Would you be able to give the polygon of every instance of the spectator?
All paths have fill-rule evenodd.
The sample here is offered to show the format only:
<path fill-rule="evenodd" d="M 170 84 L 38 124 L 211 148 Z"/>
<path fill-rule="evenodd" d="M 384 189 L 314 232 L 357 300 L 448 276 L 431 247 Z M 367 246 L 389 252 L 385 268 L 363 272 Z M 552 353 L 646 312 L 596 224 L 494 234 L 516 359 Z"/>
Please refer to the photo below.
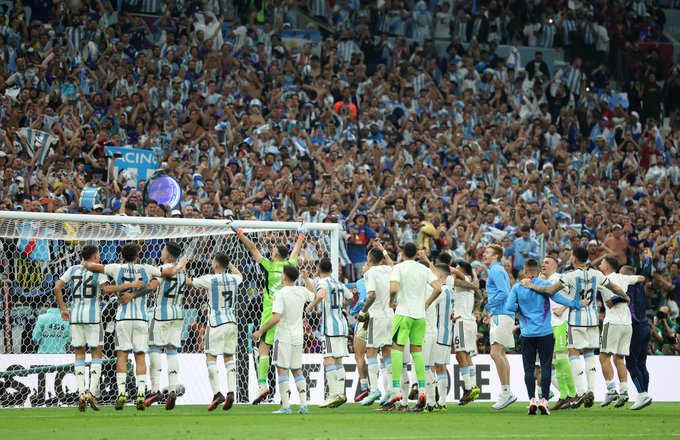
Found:
<path fill-rule="evenodd" d="M 32 340 L 38 347 L 38 353 L 43 354 L 58 354 L 67 353 L 66 348 L 70 342 L 70 325 L 68 321 L 64 321 L 61 317 L 59 308 L 55 306 L 48 309 L 43 313 L 39 315 L 32 333 Z"/>

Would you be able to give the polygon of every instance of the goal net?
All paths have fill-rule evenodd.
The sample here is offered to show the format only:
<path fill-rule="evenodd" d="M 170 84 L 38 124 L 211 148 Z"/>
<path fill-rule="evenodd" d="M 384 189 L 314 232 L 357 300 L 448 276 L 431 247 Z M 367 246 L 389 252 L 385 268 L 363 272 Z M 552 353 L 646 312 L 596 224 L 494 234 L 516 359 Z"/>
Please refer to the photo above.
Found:
<path fill-rule="evenodd" d="M 167 241 L 176 241 L 188 258 L 187 275 L 194 278 L 211 272 L 211 258 L 218 252 L 224 252 L 243 275 L 235 307 L 238 324 L 237 354 L 237 402 L 246 402 L 253 398 L 257 387 L 257 351 L 250 334 L 259 327 L 264 281 L 263 271 L 232 231 L 230 225 L 243 229 L 265 257 L 277 245 L 293 246 L 301 223 L 210 220 L 114 216 L 67 215 L 15 212 L 0 212 L 0 300 L 2 304 L 2 337 L 0 341 L 0 406 L 25 406 L 73 404 L 77 396 L 73 371 L 73 353 L 69 337 L 69 324 L 59 318 L 53 292 L 55 283 L 68 267 L 81 263 L 80 248 L 86 244 L 98 246 L 102 264 L 123 262 L 119 252 L 125 243 L 134 242 L 141 246 L 140 262 L 160 266 L 161 250 Z M 204 357 L 204 339 L 208 316 L 206 291 L 188 288 L 184 295 L 184 322 L 180 352 L 179 403 L 207 403 L 211 397 Z M 331 257 L 336 275 L 338 260 L 339 225 L 328 223 L 309 223 L 303 225 L 307 232 L 303 248 L 298 258 L 299 267 L 313 273 L 321 257 Z M 116 397 L 114 338 L 114 322 L 117 298 L 103 296 L 101 313 L 104 324 L 104 358 L 100 394 L 101 403 L 111 403 Z M 306 321 L 304 350 L 307 354 L 321 352 L 320 321 L 313 318 Z M 165 360 L 160 388 L 167 387 Z M 129 367 L 128 388 L 134 390 L 134 378 Z M 147 307 L 154 308 L 154 295 L 149 295 Z M 65 302 L 70 304 L 70 291 L 65 290 Z M 270 373 L 270 385 L 273 389 L 273 367 Z M 226 376 L 221 369 L 220 374 L 223 385 Z"/>

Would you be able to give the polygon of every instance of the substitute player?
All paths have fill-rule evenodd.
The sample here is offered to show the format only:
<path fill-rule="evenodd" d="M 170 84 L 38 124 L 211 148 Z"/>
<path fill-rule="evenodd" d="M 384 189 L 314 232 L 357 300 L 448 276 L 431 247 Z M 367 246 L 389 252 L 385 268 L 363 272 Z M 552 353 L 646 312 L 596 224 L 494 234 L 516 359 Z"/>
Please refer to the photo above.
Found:
<path fill-rule="evenodd" d="M 96 398 L 99 394 L 99 389 L 102 366 L 103 338 L 103 325 L 101 319 L 101 296 L 143 286 L 143 282 L 136 281 L 115 286 L 110 284 L 106 275 L 91 271 L 81 264 L 68 268 L 55 285 L 54 292 L 57 304 L 61 312 L 62 319 L 71 322 L 71 343 L 75 351 L 75 360 L 74 369 L 79 396 L 79 411 L 85 411 L 87 403 L 95 410 L 99 409 Z M 98 264 L 100 260 L 100 255 L 96 246 L 87 245 L 82 248 L 81 257 L 86 262 Z M 88 347 L 90 349 L 92 358 L 91 362 L 89 387 L 85 387 L 85 358 Z M 71 301 L 70 312 L 66 307 L 63 295 L 63 291 L 67 285 L 71 295 Z"/>
<path fill-rule="evenodd" d="M 168 372 L 168 395 L 166 401 L 166 410 L 174 409 L 177 396 L 177 387 L 179 372 L 179 363 L 177 351 L 181 344 L 181 338 L 184 322 L 183 296 L 186 284 L 186 275 L 185 271 L 179 271 L 175 276 L 162 278 L 157 292 L 154 312 L 149 333 L 149 350 L 151 390 L 144 403 L 147 407 L 160 399 L 160 377 L 162 369 L 161 356 L 162 350 L 166 353 Z M 181 247 L 175 242 L 167 242 L 161 252 L 162 270 L 175 267 L 182 252 Z"/>
<path fill-rule="evenodd" d="M 438 299 L 430 307 L 435 307 L 436 323 L 436 337 L 433 358 L 434 368 L 434 372 L 436 376 L 436 385 L 439 395 L 439 399 L 432 407 L 428 406 L 427 411 L 446 411 L 446 399 L 448 392 L 448 378 L 447 367 L 451 358 L 451 348 L 453 341 L 453 336 L 454 298 L 455 298 L 453 289 L 446 283 L 447 279 L 450 275 L 450 267 L 446 264 L 440 263 L 436 265 L 437 274 L 442 285 L 442 289 Z"/>
<path fill-rule="evenodd" d="M 476 370 L 471 356 L 477 351 L 476 343 L 477 327 L 475 313 L 479 308 L 481 297 L 474 288 L 477 282 L 475 274 L 470 264 L 466 262 L 459 262 L 457 269 L 463 279 L 456 279 L 454 287 L 454 308 L 453 312 L 455 323 L 454 322 L 453 344 L 456 358 L 463 381 L 464 391 L 459 401 L 459 405 L 464 405 L 477 399 L 482 391 L 476 384 Z M 464 286 L 462 281 L 473 284 L 468 287 Z"/>
<path fill-rule="evenodd" d="M 597 292 L 603 285 L 619 296 L 626 295 L 620 288 L 609 281 L 600 271 L 587 267 L 588 251 L 582 247 L 574 247 L 572 254 L 571 262 L 575 269 L 562 275 L 561 280 L 549 286 L 539 286 L 531 287 L 528 280 L 522 280 L 523 285 L 543 294 L 552 295 L 561 289 L 566 287 L 568 291 L 568 298 L 579 301 L 583 299 L 587 300 L 587 306 L 581 309 L 570 309 L 568 323 L 568 337 L 570 361 L 577 392 L 579 396 L 575 401 L 575 406 L 593 407 L 594 399 L 593 391 L 596 372 L 594 355 L 593 350 L 599 347 L 599 316 L 596 298 Z M 586 367 L 580 362 L 579 355 L 584 357 Z M 587 379 L 587 390 L 583 378 L 584 374 Z"/>
<path fill-rule="evenodd" d="M 568 356 L 567 331 L 568 308 L 551 300 L 551 322 L 555 344 L 553 352 L 553 368 L 555 372 L 560 396 L 558 400 L 550 410 L 570 409 L 576 396 L 576 390 Z M 543 278 L 551 283 L 559 282 L 561 275 L 557 272 L 558 262 L 552 257 L 549 256 L 544 258 L 541 267 L 541 274 Z"/>
<path fill-rule="evenodd" d="M 513 326 L 514 326 L 513 314 L 504 309 L 510 289 L 509 277 L 500 261 L 503 256 L 503 247 L 493 244 L 487 246 L 483 254 L 483 262 L 489 269 L 486 290 L 488 301 L 485 309 L 490 313 L 490 330 L 491 356 L 496 366 L 502 389 L 497 402 L 492 406 L 497 411 L 505 408 L 516 401 L 517 397 L 512 392 L 510 386 L 510 365 L 506 355 L 506 348 L 514 348 Z"/>
<path fill-rule="evenodd" d="M 391 303 L 397 303 L 396 311 L 392 328 L 392 367 L 393 387 L 389 394 L 386 405 L 392 405 L 402 399 L 401 384 L 401 375 L 403 363 L 403 354 L 404 346 L 409 342 L 411 355 L 421 393 L 417 407 L 422 409 L 425 404 L 425 397 L 422 393 L 426 380 L 425 364 L 422 352 L 426 327 L 425 317 L 427 308 L 439 295 L 441 291 L 441 285 L 430 269 L 415 261 L 417 247 L 415 243 L 407 242 L 402 249 L 402 262 L 393 267 L 390 277 L 390 287 Z M 428 284 L 434 288 L 432 294 L 428 299 L 427 294 Z"/>
<path fill-rule="evenodd" d="M 294 285 L 299 275 L 298 269 L 292 265 L 287 265 L 282 267 L 281 281 L 283 285 L 275 294 L 272 306 L 272 315 L 253 335 L 254 339 L 262 338 L 268 331 L 276 326 L 273 355 L 273 362 L 277 369 L 279 390 L 282 407 L 272 413 L 277 414 L 292 414 L 289 401 L 289 371 L 293 374 L 300 401 L 299 414 L 308 414 L 306 380 L 302 372 L 303 334 L 304 330 L 303 313 L 305 304 L 314 300 L 316 296 L 306 288 Z"/>
<path fill-rule="evenodd" d="M 385 251 L 379 243 L 367 253 L 367 270 L 364 276 L 367 294 L 367 299 L 358 319 L 363 322 L 368 321 L 367 344 L 367 358 L 370 392 L 360 403 L 365 406 L 370 405 L 381 397 L 379 381 L 379 373 L 380 365 L 378 361 L 378 352 L 381 353 L 383 365 L 381 371 L 386 385 L 385 394 L 387 394 L 392 381 L 391 337 L 390 335 L 394 316 L 394 312 L 390 306 L 390 277 L 393 263 L 387 251 Z"/>
<path fill-rule="evenodd" d="M 207 410 L 212 411 L 219 405 L 224 402 L 223 409 L 228 410 L 233 406 L 236 387 L 236 370 L 234 356 L 236 351 L 237 335 L 237 325 L 234 309 L 238 287 L 243 281 L 242 274 L 230 261 L 225 253 L 217 253 L 212 260 L 211 267 L 212 273 L 193 279 L 187 279 L 187 285 L 207 291 L 209 313 L 208 320 L 208 326 L 205 337 L 205 346 L 206 360 L 209 380 L 213 394 L 213 398 Z M 216 362 L 218 356 L 222 356 L 227 376 L 227 393 L 226 398 L 221 392 L 220 382 Z"/>
<path fill-rule="evenodd" d="M 287 245 L 278 245 L 273 248 L 270 259 L 263 256 L 253 242 L 243 233 L 243 229 L 236 229 L 235 232 L 250 254 L 261 267 L 265 275 L 265 286 L 263 294 L 263 300 L 261 322 L 261 326 L 271 318 L 271 309 L 275 292 L 282 287 L 281 275 L 284 265 L 297 265 L 297 258 L 302 248 L 305 236 L 305 229 L 301 226 L 298 230 L 298 238 L 290 256 Z M 258 404 L 264 400 L 270 392 L 267 383 L 268 374 L 270 367 L 270 350 L 274 340 L 275 328 L 270 328 L 264 338 L 260 339 L 258 350 L 259 355 L 258 370 L 258 377 L 259 389 L 257 397 L 253 400 L 253 404 Z"/>
<path fill-rule="evenodd" d="M 552 359 L 555 341 L 551 324 L 549 299 L 534 292 L 517 282 L 511 290 L 505 304 L 505 309 L 512 312 L 519 312 L 519 318 L 521 337 L 521 345 L 525 383 L 530 401 L 528 415 L 536 415 L 536 410 L 540 410 L 541 415 L 550 415 L 547 398 L 550 390 Z M 538 262 L 533 259 L 526 259 L 524 265 L 524 282 L 530 286 L 551 286 L 550 281 L 538 279 Z M 534 369 L 537 353 L 540 360 L 542 397 L 540 402 L 536 402 L 536 384 L 534 376 Z M 584 299 L 582 304 L 578 301 L 569 300 L 561 295 L 556 293 L 551 299 L 560 304 L 578 309 L 581 305 L 585 305 L 589 302 Z"/>
<path fill-rule="evenodd" d="M 345 392 L 345 385 L 346 375 L 343 363 L 343 358 L 348 356 L 348 344 L 349 327 L 343 311 L 353 298 L 352 293 L 332 275 L 332 264 L 330 258 L 322 258 L 319 263 L 319 276 L 315 298 L 306 310 L 309 315 L 319 302 L 323 302 L 322 329 L 324 336 L 324 364 L 326 372 L 326 380 L 329 392 L 328 397 L 320 406 L 320 408 L 334 408 L 344 404 L 347 400 Z"/>
<path fill-rule="evenodd" d="M 601 289 L 602 298 L 605 304 L 605 315 L 601 337 L 600 360 L 603 375 L 606 382 L 607 392 L 605 398 L 600 405 L 604 407 L 613 402 L 616 408 L 623 406 L 629 400 L 627 382 L 628 376 L 624 357 L 629 355 L 632 335 L 632 320 L 629 306 L 630 298 L 625 292 L 623 296 L 617 296 L 607 289 Z M 621 273 L 615 273 L 619 265 L 616 257 L 606 256 L 600 263 L 599 268 L 606 277 L 624 292 L 628 291 L 629 286 L 645 281 L 645 277 L 632 275 L 633 271 L 630 266 L 621 267 Z M 611 361 L 612 356 L 618 374 L 619 384 L 619 393 L 617 393 Z"/>

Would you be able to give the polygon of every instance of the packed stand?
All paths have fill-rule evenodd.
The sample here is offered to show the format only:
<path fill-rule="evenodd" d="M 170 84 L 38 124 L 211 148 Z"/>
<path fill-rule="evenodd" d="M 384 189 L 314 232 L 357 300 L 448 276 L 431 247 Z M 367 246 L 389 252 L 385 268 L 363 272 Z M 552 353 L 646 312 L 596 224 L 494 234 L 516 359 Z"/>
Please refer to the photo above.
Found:
<path fill-rule="evenodd" d="M 672 354 L 680 351 L 677 322 L 680 299 L 680 167 L 679 156 L 680 59 L 674 62 L 658 50 L 642 50 L 643 43 L 662 41 L 665 18 L 658 1 L 582 2 L 473 1 L 439 2 L 374 1 L 288 2 L 123 2 L 118 12 L 115 2 L 51 2 L 52 9 L 28 8 L 20 1 L 1 12 L 4 23 L 0 28 L 0 77 L 2 132 L 0 210 L 70 213 L 118 214 L 188 218 L 342 222 L 346 231 L 341 248 L 344 277 L 351 283 L 361 274 L 367 250 L 377 238 L 395 259 L 400 245 L 412 241 L 433 254 L 444 252 L 471 263 L 483 286 L 487 271 L 480 254 L 491 241 L 504 245 L 507 271 L 516 279 L 525 259 L 553 255 L 567 269 L 571 248 L 586 244 L 594 262 L 609 252 L 641 272 L 648 256 L 651 260 L 646 287 L 650 325 L 654 328 L 651 353 Z M 111 173 L 104 147 L 125 145 L 157 151 L 166 173 L 179 181 L 185 193 L 180 206 L 172 208 L 143 199 L 143 181 L 131 186 L 127 173 Z M 304 14 L 319 20 L 307 29 L 333 27 L 338 35 L 325 38 L 318 49 L 306 44 L 301 50 L 289 51 L 279 34 L 297 26 Z M 496 54 L 498 44 L 556 49 L 560 61 L 548 66 L 539 51 L 533 60 L 522 60 L 515 49 L 505 58 Z M 59 139 L 44 157 L 34 154 L 33 140 L 16 133 L 23 128 L 43 131 Z M 80 207 L 81 193 L 90 185 L 107 190 L 107 200 L 88 209 Z M 488 352 L 488 319 L 479 314 L 479 352 Z M 135 12 L 159 14 L 153 25 Z M 449 42 L 444 54 L 436 51 L 437 41 Z"/>

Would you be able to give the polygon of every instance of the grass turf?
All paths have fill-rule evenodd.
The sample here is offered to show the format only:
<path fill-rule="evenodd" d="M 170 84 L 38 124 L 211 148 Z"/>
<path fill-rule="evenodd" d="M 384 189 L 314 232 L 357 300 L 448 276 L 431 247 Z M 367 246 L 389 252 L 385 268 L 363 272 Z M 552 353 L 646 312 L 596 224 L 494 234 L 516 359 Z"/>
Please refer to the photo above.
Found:
<path fill-rule="evenodd" d="M 141 413 L 129 406 L 119 413 L 111 407 L 104 407 L 97 413 L 89 409 L 84 415 L 73 408 L 1 409 L 0 414 L 1 440 L 16 439 L 69 439 L 115 439 L 123 437 L 141 439 L 263 439 L 361 439 L 380 440 L 465 438 L 474 439 L 532 438 L 537 439 L 661 438 L 680 437 L 680 403 L 657 403 L 637 413 L 625 408 L 617 409 L 610 407 L 561 411 L 553 413 L 550 417 L 526 415 L 526 403 L 517 403 L 500 412 L 493 411 L 489 404 L 472 404 L 465 407 L 450 404 L 447 413 L 375 413 L 375 407 L 365 408 L 355 404 L 348 404 L 336 409 L 321 409 L 311 406 L 309 415 L 272 415 L 271 411 L 279 407 L 272 405 L 237 405 L 228 412 L 217 410 L 209 414 L 204 406 L 179 406 L 170 413 L 160 406 L 154 406 Z"/>

